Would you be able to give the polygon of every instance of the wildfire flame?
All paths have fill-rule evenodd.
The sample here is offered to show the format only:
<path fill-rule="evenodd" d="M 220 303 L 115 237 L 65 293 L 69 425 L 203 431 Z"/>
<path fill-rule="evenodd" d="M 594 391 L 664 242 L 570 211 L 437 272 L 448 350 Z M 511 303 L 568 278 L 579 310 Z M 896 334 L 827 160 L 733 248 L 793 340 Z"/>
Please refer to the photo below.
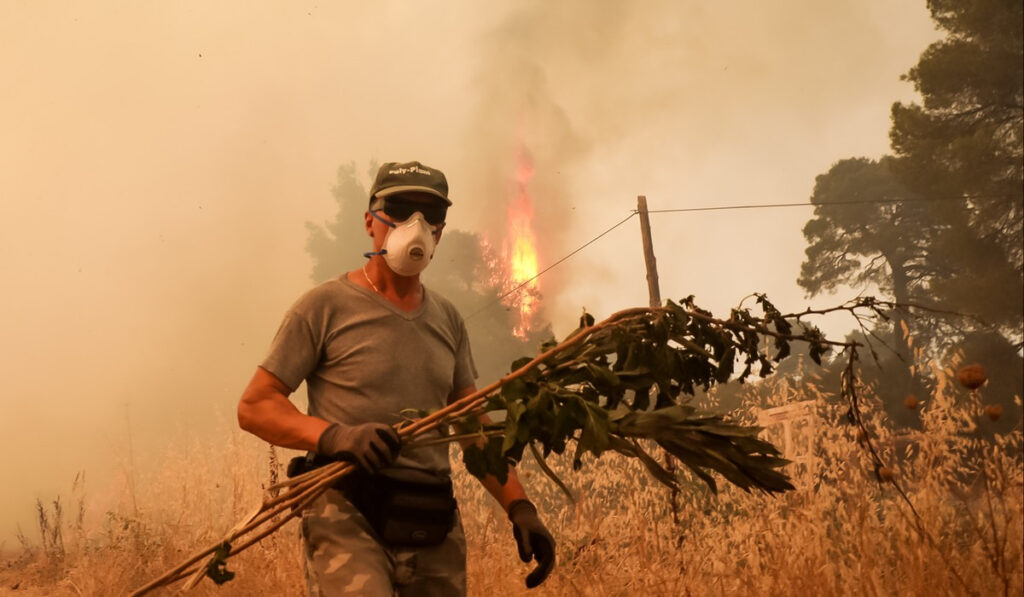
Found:
<path fill-rule="evenodd" d="M 507 229 L 501 251 L 498 255 L 490 243 L 484 242 L 482 247 L 492 272 L 491 283 L 508 292 L 518 288 L 504 299 L 505 306 L 515 310 L 519 320 L 513 327 L 513 335 L 524 340 L 532 330 L 540 299 L 539 284 L 535 278 L 538 273 L 538 261 L 537 242 L 532 223 L 534 215 L 530 186 L 535 170 L 526 152 L 521 150 L 517 157 L 516 169 L 507 210 Z"/>
<path fill-rule="evenodd" d="M 520 320 L 518 325 L 514 327 L 513 332 L 517 337 L 524 338 L 532 328 L 533 320 L 539 300 L 538 265 L 536 238 L 532 225 L 534 213 L 529 185 L 535 173 L 534 167 L 525 152 L 521 151 L 518 156 L 516 172 L 514 193 L 508 209 L 508 225 L 510 281 L 513 288 L 527 282 L 526 287 L 521 290 L 518 305 Z"/>

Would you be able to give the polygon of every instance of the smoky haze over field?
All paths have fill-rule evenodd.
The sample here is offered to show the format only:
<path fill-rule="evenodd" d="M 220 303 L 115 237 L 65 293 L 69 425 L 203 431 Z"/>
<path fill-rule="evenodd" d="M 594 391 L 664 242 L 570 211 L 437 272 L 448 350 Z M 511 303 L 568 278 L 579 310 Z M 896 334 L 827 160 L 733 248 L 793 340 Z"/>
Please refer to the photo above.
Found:
<path fill-rule="evenodd" d="M 19 522 L 30 536 L 33 498 L 51 499 L 84 470 L 95 498 L 116 489 L 131 431 L 139 469 L 186 437 L 222 432 L 233 424 L 235 403 L 287 307 L 311 282 L 305 223 L 331 219 L 336 207 L 329 194 L 339 164 L 417 159 L 447 171 L 455 204 L 448 225 L 501 238 L 504 206 L 519 150 L 529 152 L 536 172 L 532 187 L 542 268 L 628 215 L 639 194 L 646 194 L 652 209 L 807 201 L 815 176 L 843 157 L 887 153 L 890 104 L 915 97 L 900 77 L 936 36 L 922 1 L 787 1 L 778 3 L 576 2 L 276 4 L 257 2 L 148 4 L 0 2 L 0 131 L 0 263 L 4 393 L 0 405 L 5 488 L 0 495 L 0 541 L 10 538 Z M 785 311 L 807 304 L 795 282 L 804 245 L 800 232 L 810 209 L 656 215 L 652 224 L 664 298 L 696 294 L 701 305 L 719 312 L 753 291 L 765 291 Z M 628 223 L 541 279 L 546 309 L 559 336 L 567 331 L 584 305 L 597 316 L 647 302 L 636 221 Z"/>

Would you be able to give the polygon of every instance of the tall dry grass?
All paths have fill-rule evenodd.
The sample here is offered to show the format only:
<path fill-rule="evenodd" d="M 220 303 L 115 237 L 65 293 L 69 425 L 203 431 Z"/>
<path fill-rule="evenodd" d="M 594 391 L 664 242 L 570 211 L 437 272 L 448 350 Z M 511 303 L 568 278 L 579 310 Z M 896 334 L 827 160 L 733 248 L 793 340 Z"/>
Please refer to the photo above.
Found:
<path fill-rule="evenodd" d="M 574 473 L 564 458 L 550 461 L 579 499 L 572 504 L 528 462 L 520 472 L 558 542 L 556 572 L 534 595 L 914 595 L 933 594 L 1022 595 L 1024 524 L 1024 470 L 1020 423 L 1009 435 L 986 435 L 979 394 L 959 400 L 940 371 L 934 392 L 920 407 L 921 430 L 910 436 L 896 436 L 879 414 L 881 407 L 867 399 L 873 440 L 914 506 L 916 516 L 891 487 L 879 484 L 851 428 L 842 424 L 841 407 L 806 383 L 797 390 L 790 382 L 770 380 L 756 390 L 774 404 L 814 399 L 819 425 L 805 427 L 810 457 L 792 470 L 797 490 L 776 498 L 746 494 L 723 483 L 717 497 L 697 483 L 686 484 L 678 501 L 679 524 L 674 523 L 667 490 L 651 481 L 635 462 L 610 454 Z M 98 507 L 79 478 L 66 498 L 37 505 L 40 516 L 36 537 L 0 563 L 0 590 L 15 595 L 117 595 L 126 593 L 217 539 L 258 503 L 260 493 L 280 471 L 263 443 L 238 432 L 225 432 L 230 439 L 221 445 L 199 442 L 177 448 L 159 467 L 131 472 L 134 482 L 122 484 L 116 503 Z M 456 479 L 469 546 L 469 594 L 527 595 L 522 581 L 529 568 L 518 561 L 508 521 L 475 481 L 460 470 Z M 304 591 L 296 527 L 293 523 L 228 563 L 238 577 L 220 588 L 205 580 L 194 592 L 198 595 L 301 595 Z M 291 455 L 276 452 L 277 461 Z"/>

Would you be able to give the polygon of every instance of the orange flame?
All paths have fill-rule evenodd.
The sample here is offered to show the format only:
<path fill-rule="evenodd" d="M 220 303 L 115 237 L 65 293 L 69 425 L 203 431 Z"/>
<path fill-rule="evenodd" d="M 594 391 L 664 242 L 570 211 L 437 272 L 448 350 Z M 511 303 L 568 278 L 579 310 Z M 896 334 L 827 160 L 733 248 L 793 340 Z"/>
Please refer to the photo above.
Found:
<path fill-rule="evenodd" d="M 521 151 L 518 157 L 514 193 L 508 209 L 508 236 L 510 249 L 508 253 L 510 268 L 509 282 L 513 288 L 526 283 L 526 287 L 520 290 L 518 303 L 519 315 L 519 324 L 514 327 L 513 332 L 518 338 L 525 338 L 533 326 L 533 317 L 536 312 L 539 300 L 538 267 L 537 244 L 532 225 L 534 213 L 529 186 L 535 171 L 525 151 Z"/>
<path fill-rule="evenodd" d="M 510 309 L 514 309 L 519 321 L 513 325 L 513 335 L 524 340 L 533 329 L 540 298 L 539 283 L 535 278 L 538 274 L 538 259 L 537 242 L 532 223 L 534 212 L 529 190 L 530 182 L 534 174 L 534 169 L 525 151 L 521 151 L 518 155 L 513 187 L 507 210 L 507 226 L 505 238 L 499 253 L 487 239 L 481 239 L 481 248 L 491 274 L 489 282 L 508 295 L 501 301 Z"/>

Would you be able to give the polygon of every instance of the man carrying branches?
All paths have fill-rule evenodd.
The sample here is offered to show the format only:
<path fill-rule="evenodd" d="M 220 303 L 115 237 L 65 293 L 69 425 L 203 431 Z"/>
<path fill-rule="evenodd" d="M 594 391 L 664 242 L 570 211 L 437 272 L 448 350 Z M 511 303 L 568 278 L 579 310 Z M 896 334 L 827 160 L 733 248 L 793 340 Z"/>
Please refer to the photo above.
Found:
<path fill-rule="evenodd" d="M 373 248 L 365 265 L 309 290 L 288 310 L 266 356 L 243 393 L 237 409 L 240 427 L 273 444 L 310 452 L 302 463 L 306 469 L 342 459 L 358 464 L 361 472 L 343 478 L 301 514 L 309 595 L 465 595 L 465 540 L 452 493 L 447 443 L 402 449 L 396 427 L 404 410 L 431 411 L 475 392 L 476 372 L 463 319 L 449 301 L 425 288 L 419 279 L 440 239 L 450 201 L 444 173 L 417 162 L 383 164 L 371 188 L 364 226 Z M 504 485 L 491 475 L 481 480 L 511 519 L 521 559 L 538 563 L 527 579 L 527 587 L 538 586 L 554 566 L 554 543 L 512 469 Z M 309 412 L 303 415 L 287 398 L 304 381 L 308 384 Z"/>

